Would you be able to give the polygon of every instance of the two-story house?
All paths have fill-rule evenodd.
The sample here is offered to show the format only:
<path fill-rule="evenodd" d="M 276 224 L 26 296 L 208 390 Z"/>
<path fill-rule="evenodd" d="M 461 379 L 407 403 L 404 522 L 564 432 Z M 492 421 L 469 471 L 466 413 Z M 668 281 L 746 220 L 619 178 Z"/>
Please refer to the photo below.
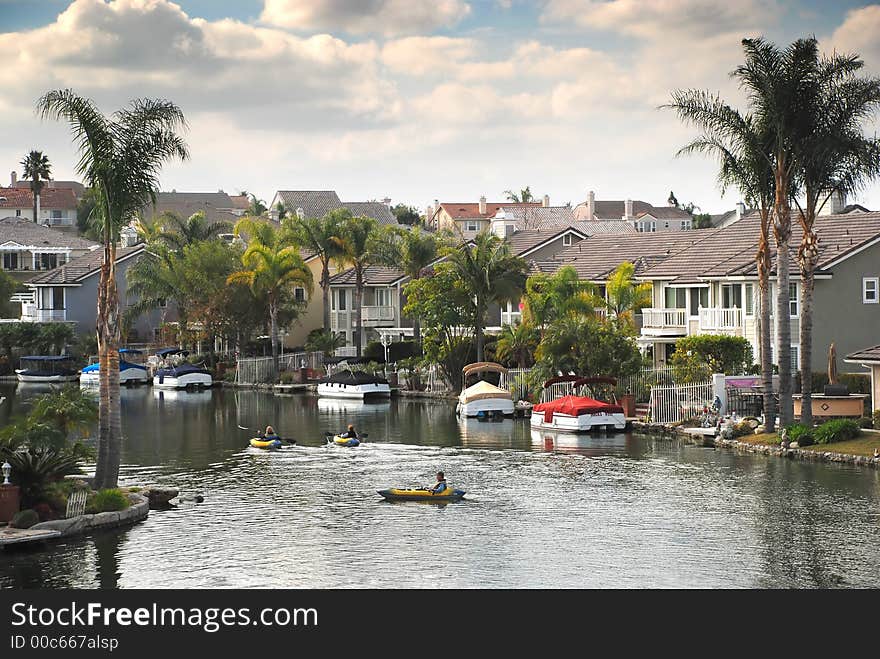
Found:
<path fill-rule="evenodd" d="M 77 222 L 77 199 L 72 188 L 56 188 L 52 186 L 53 181 L 46 181 L 39 195 L 38 214 L 38 224 L 60 228 L 68 228 L 74 232 Z M 33 223 L 34 213 L 34 195 L 29 187 L 12 187 L 8 188 L 0 188 L 0 216 L 16 217 Z"/>
<path fill-rule="evenodd" d="M 353 216 L 366 216 L 372 218 L 382 225 L 391 225 L 398 224 L 390 208 L 390 198 L 382 201 L 342 201 L 336 192 L 331 190 L 315 191 L 291 190 L 279 190 L 275 194 L 270 205 L 270 217 L 277 220 L 279 215 L 278 210 L 282 205 L 288 216 L 295 216 L 309 218 L 321 218 L 333 209 L 347 208 Z"/>
<path fill-rule="evenodd" d="M 666 206 L 655 206 L 644 201 L 628 199 L 624 200 L 596 200 L 594 191 L 590 191 L 586 201 L 576 206 L 574 210 L 575 218 L 583 221 L 622 220 L 631 224 L 638 232 L 649 233 L 672 231 L 684 231 L 692 229 L 692 216 L 686 211 L 676 206 L 672 201 Z"/>
<path fill-rule="evenodd" d="M 485 196 L 481 196 L 477 203 L 466 203 L 440 202 L 436 200 L 426 210 L 427 225 L 436 230 L 448 230 L 467 240 L 474 238 L 481 231 L 490 229 L 492 221 L 502 208 L 507 209 L 536 209 L 550 206 L 549 197 L 545 196 L 542 202 L 516 203 L 512 202 L 487 202 Z"/>
<path fill-rule="evenodd" d="M 589 221 L 576 219 L 574 209 L 569 206 L 543 206 L 535 208 L 530 206 L 517 205 L 501 207 L 490 221 L 490 230 L 500 237 L 505 238 L 518 231 L 533 230 L 543 231 L 558 230 L 572 226 L 587 237 L 599 233 L 618 233 L 633 234 L 638 232 L 631 223 L 621 220 L 597 220 Z"/>

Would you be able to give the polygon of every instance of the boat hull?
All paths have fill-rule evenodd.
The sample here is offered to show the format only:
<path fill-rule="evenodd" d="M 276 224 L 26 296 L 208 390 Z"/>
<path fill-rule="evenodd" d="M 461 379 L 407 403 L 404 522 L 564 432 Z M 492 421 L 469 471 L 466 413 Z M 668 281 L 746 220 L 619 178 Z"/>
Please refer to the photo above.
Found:
<path fill-rule="evenodd" d="M 249 443 L 251 447 L 267 450 L 276 450 L 282 448 L 283 444 L 281 440 L 277 439 L 273 440 L 263 440 L 256 438 L 252 438 Z"/>
<path fill-rule="evenodd" d="M 420 489 L 413 489 L 392 488 L 376 492 L 388 501 L 414 501 L 440 503 L 445 503 L 462 500 L 466 493 L 461 490 L 453 490 L 452 494 L 432 494 L 430 490 Z"/>
<path fill-rule="evenodd" d="M 333 445 L 345 447 L 355 447 L 360 445 L 360 440 L 356 438 L 347 438 L 339 436 L 334 436 L 331 441 Z"/>
<path fill-rule="evenodd" d="M 483 415 L 501 414 L 505 416 L 512 416 L 514 413 L 514 404 L 511 398 L 484 398 L 463 403 L 459 402 L 456 409 L 458 415 L 464 417 L 476 417 Z"/>
<path fill-rule="evenodd" d="M 542 412 L 533 412 L 530 419 L 532 429 L 552 430 L 557 432 L 584 433 L 595 431 L 623 431 L 626 427 L 626 417 L 621 413 L 607 413 L 585 414 L 574 416 L 557 413 L 553 413 L 551 421 L 547 422 Z"/>
<path fill-rule="evenodd" d="M 130 366 L 120 371 L 119 380 L 121 384 L 145 384 L 152 381 L 146 368 L 134 366 Z M 93 385 L 98 386 L 100 378 L 98 369 L 92 371 L 82 372 L 80 375 L 80 383 L 84 385 Z"/>
<path fill-rule="evenodd" d="M 32 373 L 18 369 L 16 373 L 18 381 L 23 382 L 46 383 L 53 383 L 74 382 L 80 378 L 80 373 L 68 374 L 46 374 Z"/>
<path fill-rule="evenodd" d="M 390 386 L 385 383 L 350 385 L 336 383 L 322 383 L 317 386 L 317 396 L 332 398 L 364 400 L 373 399 L 387 398 L 391 396 Z"/>
<path fill-rule="evenodd" d="M 214 383 L 210 374 L 196 373 L 188 373 L 178 377 L 166 375 L 162 376 L 156 375 L 153 379 L 153 386 L 159 388 L 166 389 L 209 388 Z"/>

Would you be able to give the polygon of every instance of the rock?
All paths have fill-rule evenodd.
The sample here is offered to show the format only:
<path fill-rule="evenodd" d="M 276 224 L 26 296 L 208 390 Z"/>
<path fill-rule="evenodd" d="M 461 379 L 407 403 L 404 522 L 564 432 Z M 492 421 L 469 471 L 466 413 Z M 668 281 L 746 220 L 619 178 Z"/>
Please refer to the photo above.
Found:
<path fill-rule="evenodd" d="M 799 448 L 799 443 L 795 441 L 796 442 L 792 442 L 789 444 L 789 448 L 794 449 Z"/>
<path fill-rule="evenodd" d="M 203 503 L 204 499 L 203 495 L 199 494 L 191 495 L 180 497 L 180 501 L 184 502 Z"/>
<path fill-rule="evenodd" d="M 15 514 L 9 524 L 9 526 L 13 528 L 26 529 L 31 527 L 40 522 L 39 516 L 37 512 L 31 509 L 25 509 L 27 510 L 22 510 Z"/>
<path fill-rule="evenodd" d="M 167 505 L 170 500 L 178 496 L 179 492 L 177 488 L 158 486 L 149 486 L 143 491 L 143 495 L 146 496 L 151 506 L 160 506 Z"/>

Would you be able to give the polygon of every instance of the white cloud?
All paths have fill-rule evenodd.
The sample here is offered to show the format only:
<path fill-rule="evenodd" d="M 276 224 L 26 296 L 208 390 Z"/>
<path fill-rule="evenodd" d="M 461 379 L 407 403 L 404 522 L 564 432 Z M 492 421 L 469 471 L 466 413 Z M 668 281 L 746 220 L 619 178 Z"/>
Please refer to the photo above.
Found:
<path fill-rule="evenodd" d="M 340 31 L 352 34 L 377 34 L 388 36 L 422 33 L 453 26 L 470 14 L 470 4 L 459 0 L 266 0 L 260 20 L 266 23 L 300 31 Z"/>
<path fill-rule="evenodd" d="M 844 21 L 833 33 L 824 45 L 829 51 L 834 50 L 841 53 L 858 53 L 866 63 L 866 67 L 876 74 L 880 71 L 880 40 L 876 37 L 880 30 L 880 5 L 875 4 L 853 10 L 848 12 Z"/>
<path fill-rule="evenodd" d="M 458 67 L 477 53 L 477 42 L 471 39 L 453 38 L 438 36 L 431 37 L 410 37 L 388 42 L 382 48 L 382 59 L 386 66 L 396 73 L 413 76 L 434 75 L 444 74 Z"/>

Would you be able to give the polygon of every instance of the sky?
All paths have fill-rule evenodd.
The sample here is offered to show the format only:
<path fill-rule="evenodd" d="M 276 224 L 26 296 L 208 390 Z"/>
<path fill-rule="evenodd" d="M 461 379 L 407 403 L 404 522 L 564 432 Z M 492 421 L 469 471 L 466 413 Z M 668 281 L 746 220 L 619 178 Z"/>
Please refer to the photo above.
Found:
<path fill-rule="evenodd" d="M 760 34 L 780 44 L 815 34 L 823 49 L 860 53 L 868 74 L 880 76 L 880 4 L 849 1 L 725 0 L 178 0 L 0 0 L 0 184 L 5 185 L 27 151 L 36 148 L 50 156 L 55 179 L 75 179 L 76 153 L 66 126 L 37 118 L 34 103 L 47 90 L 67 87 L 93 99 L 107 114 L 140 97 L 164 97 L 178 103 L 188 120 L 189 161 L 167 165 L 161 173 L 162 190 L 252 192 L 269 202 L 277 189 L 334 189 L 346 201 L 388 198 L 423 209 L 435 199 L 454 202 L 503 200 L 505 190 L 528 186 L 536 196 L 549 195 L 552 205 L 581 203 L 592 189 L 598 199 L 639 199 L 662 206 L 672 190 L 680 203 L 692 202 L 704 212 L 729 211 L 740 198 L 734 190 L 722 196 L 715 179 L 716 163 L 702 156 L 676 157 L 676 151 L 696 134 L 667 110 L 658 109 L 676 88 L 708 89 L 743 108 L 743 98 L 728 74 L 742 59 L 741 38 Z M 880 210 L 880 182 L 849 200 Z"/>

